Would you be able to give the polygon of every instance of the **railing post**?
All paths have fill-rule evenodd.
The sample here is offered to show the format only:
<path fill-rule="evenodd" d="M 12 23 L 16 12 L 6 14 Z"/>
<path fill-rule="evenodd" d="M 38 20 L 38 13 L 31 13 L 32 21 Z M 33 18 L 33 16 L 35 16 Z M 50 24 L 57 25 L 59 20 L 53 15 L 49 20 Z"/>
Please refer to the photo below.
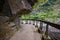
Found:
<path fill-rule="evenodd" d="M 38 28 L 37 21 L 35 21 L 35 27 Z"/>
<path fill-rule="evenodd" d="M 42 31 L 43 24 L 44 23 L 40 22 L 40 28 Z"/>
<path fill-rule="evenodd" d="M 48 34 L 48 29 L 49 25 L 47 23 L 46 27 L 45 38 L 45 40 L 51 40 L 51 39 Z"/>
<path fill-rule="evenodd" d="M 51 39 L 48 35 L 48 25 L 49 27 L 48 23 L 46 26 L 46 30 L 44 35 L 42 35 L 42 40 L 51 40 Z"/>
<path fill-rule="evenodd" d="M 43 24 L 44 23 L 40 22 L 40 27 L 38 28 L 38 32 L 41 33 L 42 33 L 42 30 Z"/>
<path fill-rule="evenodd" d="M 47 23 L 46 27 L 46 31 L 45 34 L 47 38 L 48 36 L 48 27 L 49 25 Z"/>

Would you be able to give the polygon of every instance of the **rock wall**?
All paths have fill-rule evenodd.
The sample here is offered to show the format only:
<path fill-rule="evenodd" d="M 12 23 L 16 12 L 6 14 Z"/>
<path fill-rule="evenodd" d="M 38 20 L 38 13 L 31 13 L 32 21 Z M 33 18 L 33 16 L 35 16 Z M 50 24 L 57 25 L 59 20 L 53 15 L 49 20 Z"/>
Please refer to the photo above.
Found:
<path fill-rule="evenodd" d="M 15 20 L 14 18 L 18 17 L 16 15 L 17 15 L 16 13 L 19 11 L 20 14 L 20 16 L 22 13 L 25 14 L 25 12 L 28 12 L 29 10 L 31 10 L 32 7 L 31 7 L 31 4 L 29 3 L 30 1 L 28 2 L 27 0 L 6 0 L 6 1 L 5 0 L 2 0 L 2 1 L 4 1 L 4 3 L 2 2 L 2 4 L 3 6 L 0 5 L 2 7 L 2 9 L 0 9 L 2 11 L 0 12 L 0 40 L 9 40 L 10 37 L 13 36 L 14 33 L 17 31 L 17 27 L 14 22 L 10 22 L 10 21 L 6 22 L 7 20 L 10 20 L 12 18 L 12 20 Z M 16 14 L 16 15 L 13 15 L 13 14 Z M 26 11 L 26 10 L 28 10 Z M 20 11 L 22 11 L 20 12 Z M 12 17 L 10 18 L 10 17 Z M 1 0 L 0 0 L 1 1 Z M 32 2 L 33 2 L 33 1 Z M 0 4 L 1 4 L 1 3 Z M 19 15 L 19 14 L 18 14 Z"/>
<path fill-rule="evenodd" d="M 6 17 L 2 16 L 4 17 L 0 16 L 0 40 L 8 40 L 12 35 L 13 37 L 13 35 L 17 30 L 15 24 L 12 22 L 9 23 L 5 21 L 8 20 L 8 17 Z M 5 22 L 6 22 L 6 23 L 5 24 Z"/>

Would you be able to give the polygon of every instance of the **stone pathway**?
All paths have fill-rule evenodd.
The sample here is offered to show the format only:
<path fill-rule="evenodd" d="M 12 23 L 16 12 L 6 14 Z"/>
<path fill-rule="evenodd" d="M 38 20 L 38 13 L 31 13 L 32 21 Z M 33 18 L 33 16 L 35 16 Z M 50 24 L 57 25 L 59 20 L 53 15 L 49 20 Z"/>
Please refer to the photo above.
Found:
<path fill-rule="evenodd" d="M 34 32 L 35 29 L 33 25 L 27 24 L 23 24 L 21 25 L 22 29 L 23 30 L 19 30 L 15 35 L 14 33 L 14 36 L 9 39 L 11 40 L 41 40 L 41 36 L 38 32 Z"/>

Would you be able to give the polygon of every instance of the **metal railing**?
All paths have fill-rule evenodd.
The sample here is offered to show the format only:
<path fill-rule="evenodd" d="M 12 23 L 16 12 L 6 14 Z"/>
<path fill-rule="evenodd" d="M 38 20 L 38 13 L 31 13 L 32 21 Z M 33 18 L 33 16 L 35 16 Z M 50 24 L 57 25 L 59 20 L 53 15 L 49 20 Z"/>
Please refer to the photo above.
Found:
<path fill-rule="evenodd" d="M 50 33 L 48 33 L 48 27 L 51 26 L 55 28 L 60 29 L 60 25 L 58 24 L 53 23 L 46 21 L 42 20 L 38 20 L 30 19 L 19 19 L 22 20 L 26 20 L 35 21 L 39 21 L 40 23 L 40 27 L 38 28 L 42 34 L 42 40 L 55 40 L 55 39 L 51 34 L 50 36 Z M 46 29 L 45 33 L 42 31 L 43 25 L 44 22 L 46 25 Z M 58 40 L 60 39 L 56 39 L 57 40 Z"/>

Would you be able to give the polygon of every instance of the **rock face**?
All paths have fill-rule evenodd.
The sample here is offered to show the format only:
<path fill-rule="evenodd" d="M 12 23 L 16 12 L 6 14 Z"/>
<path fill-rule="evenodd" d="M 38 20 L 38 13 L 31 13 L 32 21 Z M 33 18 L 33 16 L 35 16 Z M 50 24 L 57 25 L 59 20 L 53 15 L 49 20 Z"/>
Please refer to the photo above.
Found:
<path fill-rule="evenodd" d="M 16 32 L 16 26 L 14 26 L 14 24 L 12 23 L 10 24 L 8 22 L 6 22 L 9 18 L 5 16 L 0 16 L 0 40 L 8 40 Z M 12 27 L 13 25 L 14 27 Z M 6 22 L 6 23 L 5 23 Z M 12 25 L 11 24 L 12 24 Z"/>
<path fill-rule="evenodd" d="M 11 19 L 14 19 L 18 15 L 26 14 L 26 13 L 28 14 L 29 12 L 31 12 L 33 4 L 36 2 L 36 0 L 1 0 L 2 3 L 1 3 L 2 5 L 0 5 L 2 7 L 0 9 L 1 10 L 0 15 L 2 15 L 2 16 L 8 16 L 11 17 Z M 3 5 L 3 6 L 2 6 Z"/>
<path fill-rule="evenodd" d="M 12 13 L 15 14 L 19 11 L 24 10 L 22 9 L 30 10 L 32 8 L 30 4 L 29 4 L 27 0 L 8 0 Z"/>
<path fill-rule="evenodd" d="M 15 14 L 19 11 L 24 10 L 25 11 L 26 10 L 31 11 L 33 4 L 37 1 L 35 0 L 0 0 L 0 5 L 1 3 L 0 8 L 0 14 L 1 12 L 0 16 L 2 13 L 3 17 L 5 15 L 6 16 L 12 14 L 10 13 Z M 9 13 L 9 14 L 8 15 L 8 13 Z M 25 14 L 25 13 L 24 12 L 24 14 Z"/>
<path fill-rule="evenodd" d="M 30 12 L 32 8 L 31 5 L 33 5 L 35 2 L 35 0 L 29 0 L 31 1 L 27 0 L 0 0 L 0 5 L 1 3 L 0 8 L 0 17 L 1 15 L 0 20 L 0 40 L 7 40 L 16 32 L 17 28 L 16 26 L 11 26 L 12 22 L 11 24 L 7 23 L 9 22 L 5 23 L 6 21 L 11 19 L 14 20 L 14 18 L 15 18 L 19 15 L 23 14 L 28 13 Z M 6 17 L 7 16 L 9 17 Z M 10 17 L 12 18 L 9 18 Z M 13 24 L 14 24 L 14 23 L 13 22 Z"/>

